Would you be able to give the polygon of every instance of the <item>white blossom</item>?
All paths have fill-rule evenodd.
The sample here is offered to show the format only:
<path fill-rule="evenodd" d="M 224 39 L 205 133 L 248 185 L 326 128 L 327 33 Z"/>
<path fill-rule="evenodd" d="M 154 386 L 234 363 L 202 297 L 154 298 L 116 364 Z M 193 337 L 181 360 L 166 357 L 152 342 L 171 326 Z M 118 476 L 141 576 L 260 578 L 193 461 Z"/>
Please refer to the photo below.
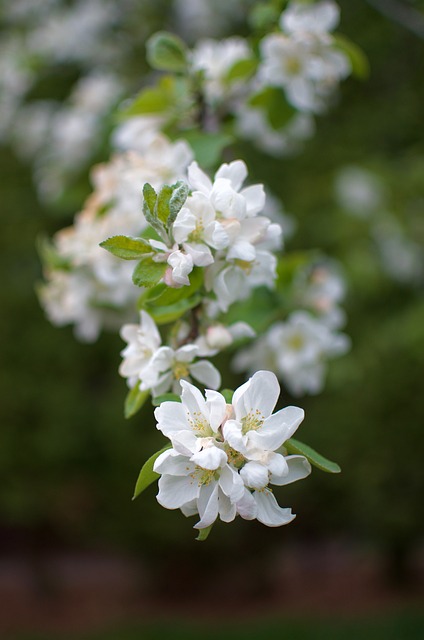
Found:
<path fill-rule="evenodd" d="M 350 343 L 349 338 L 344 334 L 334 332 L 332 328 L 321 320 L 304 311 L 299 311 L 291 314 L 286 322 L 277 322 L 251 346 L 238 353 L 233 363 L 236 370 L 254 370 L 259 366 L 266 366 L 276 372 L 292 394 L 299 395 L 306 393 L 313 394 L 319 393 L 323 388 L 326 371 L 327 360 L 343 354 L 349 349 Z"/>
<path fill-rule="evenodd" d="M 281 486 L 305 477 L 312 471 L 308 462 L 303 456 L 287 456 L 282 445 L 295 431 L 303 418 L 303 411 L 296 407 L 287 407 L 272 415 L 279 393 L 279 386 L 274 373 L 260 370 L 246 383 L 235 392 L 231 405 L 226 404 L 224 397 L 216 391 L 206 390 L 206 397 L 192 385 L 182 380 L 181 403 L 164 402 L 155 411 L 158 429 L 171 440 L 172 448 L 159 455 L 153 469 L 160 474 L 158 500 L 160 504 L 170 509 L 180 508 L 186 516 L 200 514 L 200 519 L 194 527 L 201 529 L 210 526 L 218 517 L 225 522 L 233 521 L 237 514 L 246 519 L 256 519 L 269 526 L 278 526 L 288 523 L 295 517 L 290 508 L 280 508 L 268 484 Z"/>
<path fill-rule="evenodd" d="M 202 71 L 204 78 L 204 89 L 207 99 L 212 102 L 215 102 L 229 97 L 242 88 L 245 90 L 245 83 L 240 81 L 229 83 L 227 77 L 231 69 L 237 62 L 251 58 L 252 53 L 246 40 L 240 37 L 232 37 L 227 39 L 219 41 L 208 39 L 199 41 L 193 49 L 191 62 L 193 71 Z"/>
<path fill-rule="evenodd" d="M 338 5 L 331 0 L 323 0 L 316 3 L 310 4 L 303 2 L 292 1 L 280 17 L 280 25 L 283 31 L 290 33 L 306 32 L 310 33 L 323 34 L 333 31 L 339 22 L 340 12 Z"/>

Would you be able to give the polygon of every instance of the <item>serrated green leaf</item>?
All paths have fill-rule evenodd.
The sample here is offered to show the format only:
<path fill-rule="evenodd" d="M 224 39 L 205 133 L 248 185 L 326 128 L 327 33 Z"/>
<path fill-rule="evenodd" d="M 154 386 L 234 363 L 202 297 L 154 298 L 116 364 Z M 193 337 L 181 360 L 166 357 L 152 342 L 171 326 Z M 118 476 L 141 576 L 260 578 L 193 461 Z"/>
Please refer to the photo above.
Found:
<path fill-rule="evenodd" d="M 184 137 L 192 148 L 194 152 L 195 158 L 202 167 L 207 169 L 213 167 L 219 163 L 222 156 L 223 150 L 233 142 L 233 138 L 229 135 L 225 133 L 204 133 L 196 129 L 185 132 Z"/>
<path fill-rule="evenodd" d="M 181 397 L 176 394 L 171 393 L 167 393 L 159 396 L 153 397 L 152 398 L 152 405 L 155 406 L 159 406 L 163 402 L 170 401 L 177 402 L 181 403 Z"/>
<path fill-rule="evenodd" d="M 168 226 L 173 224 L 177 216 L 187 199 L 189 192 L 189 188 L 187 184 L 182 181 L 178 181 L 173 187 L 173 191 L 169 203 L 169 211 Z"/>
<path fill-rule="evenodd" d="M 148 257 L 145 259 L 140 261 L 135 268 L 132 277 L 133 283 L 138 286 L 148 287 L 152 287 L 158 283 L 165 273 L 167 266 L 167 262 L 155 262 Z"/>
<path fill-rule="evenodd" d="M 202 529 L 200 529 L 197 537 L 196 538 L 197 541 L 205 541 L 208 537 L 212 529 L 214 522 L 213 524 L 206 528 Z"/>
<path fill-rule="evenodd" d="M 177 72 L 182 72 L 186 70 L 187 66 L 187 48 L 184 42 L 179 37 L 167 32 L 163 31 L 154 34 L 148 40 L 146 45 L 147 53 L 147 59 L 149 63 L 154 69 Z"/>
<path fill-rule="evenodd" d="M 157 217 L 162 223 L 166 228 L 170 212 L 170 208 L 169 206 L 171 195 L 172 197 L 173 188 L 168 185 L 164 185 L 160 190 L 157 200 L 156 205 L 155 212 Z"/>
<path fill-rule="evenodd" d="M 219 392 L 224 396 L 227 404 L 231 404 L 234 393 L 234 391 L 230 389 L 225 389 Z"/>
<path fill-rule="evenodd" d="M 194 296 L 180 300 L 172 305 L 162 307 L 154 306 L 153 304 L 150 306 L 146 305 L 145 308 L 158 325 L 167 324 L 177 320 L 189 310 L 197 306 L 201 301 L 203 297 L 199 294 L 195 294 Z"/>
<path fill-rule="evenodd" d="M 141 391 L 136 384 L 128 393 L 125 400 L 124 407 L 124 414 L 126 419 L 131 417 L 140 410 L 146 401 L 150 393 L 150 390 Z"/>
<path fill-rule="evenodd" d="M 240 80 L 247 80 L 252 77 L 256 70 L 258 65 L 258 63 L 255 59 L 251 58 L 237 61 L 229 70 L 224 80 L 226 83 L 230 84 L 233 82 Z"/>
<path fill-rule="evenodd" d="M 171 448 L 172 444 L 168 444 L 160 450 L 151 456 L 145 463 L 141 469 L 135 486 L 134 494 L 132 500 L 136 499 L 141 493 L 157 479 L 161 476 L 153 471 L 153 467 L 156 460 L 162 453 Z"/>
<path fill-rule="evenodd" d="M 116 256 L 123 259 L 128 260 L 140 259 L 145 256 L 153 253 L 153 250 L 149 243 L 141 238 L 135 238 L 127 236 L 113 236 L 100 243 L 100 246 Z"/>
<path fill-rule="evenodd" d="M 157 199 L 157 195 L 155 190 L 149 183 L 145 183 L 143 187 L 143 212 L 147 222 L 152 225 L 154 224 L 155 220 L 155 211 Z"/>
<path fill-rule="evenodd" d="M 327 459 L 309 446 L 297 440 L 291 438 L 285 442 L 283 446 L 285 447 L 289 454 L 299 454 L 305 456 L 312 465 L 323 471 L 330 473 L 341 473 L 341 467 L 336 463 Z"/>
<path fill-rule="evenodd" d="M 337 34 L 333 35 L 335 46 L 347 56 L 351 64 L 353 75 L 363 80 L 368 78 L 370 73 L 370 69 L 368 60 L 363 50 L 350 40 L 344 36 Z"/>

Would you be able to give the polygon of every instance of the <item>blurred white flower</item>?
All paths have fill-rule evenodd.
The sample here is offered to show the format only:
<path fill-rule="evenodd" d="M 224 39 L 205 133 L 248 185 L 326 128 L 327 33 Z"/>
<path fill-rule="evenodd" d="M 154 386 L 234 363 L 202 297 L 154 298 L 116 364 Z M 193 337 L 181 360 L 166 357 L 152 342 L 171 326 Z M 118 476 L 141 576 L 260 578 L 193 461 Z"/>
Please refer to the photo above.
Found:
<path fill-rule="evenodd" d="M 267 333 L 249 347 L 238 353 L 233 362 L 234 368 L 239 371 L 246 370 L 250 371 L 254 370 L 259 366 L 266 366 L 276 372 L 291 393 L 295 395 L 319 393 L 323 388 L 327 365 L 327 360 L 345 353 L 349 348 L 351 340 L 344 334 L 334 332 L 326 323 L 306 312 L 300 311 L 291 314 L 286 322 L 278 322 L 271 326 Z"/>
<path fill-rule="evenodd" d="M 340 207 L 347 212 L 353 215 L 365 218 L 385 208 L 386 193 L 382 182 L 377 175 L 361 167 L 352 165 L 342 168 L 337 174 L 334 185 L 335 196 Z"/>
<path fill-rule="evenodd" d="M 252 57 L 252 53 L 246 40 L 240 37 L 232 37 L 225 40 L 200 40 L 195 46 L 192 52 L 192 58 L 191 62 L 193 71 L 203 71 L 204 81 L 204 89 L 206 97 L 211 103 L 231 97 L 242 88 L 247 89 L 244 81 L 238 81 L 228 82 L 227 77 L 232 67 L 239 61 L 248 59 Z"/>

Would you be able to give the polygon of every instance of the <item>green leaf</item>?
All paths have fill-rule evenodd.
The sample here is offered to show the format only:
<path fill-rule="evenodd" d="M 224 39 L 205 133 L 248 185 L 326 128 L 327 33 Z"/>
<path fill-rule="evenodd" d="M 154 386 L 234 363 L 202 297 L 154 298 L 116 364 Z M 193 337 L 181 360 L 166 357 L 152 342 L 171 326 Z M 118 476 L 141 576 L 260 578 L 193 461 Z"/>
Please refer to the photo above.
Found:
<path fill-rule="evenodd" d="M 142 392 L 136 384 L 128 393 L 125 400 L 124 407 L 124 413 L 126 420 L 134 415 L 139 411 L 146 401 L 151 391 L 147 390 Z"/>
<path fill-rule="evenodd" d="M 169 287 L 165 284 L 161 283 L 143 293 L 139 300 L 139 308 L 154 306 L 165 307 L 173 304 L 183 299 L 191 296 L 198 291 L 203 284 L 204 273 L 204 269 L 196 266 L 190 274 L 190 285 L 177 288 Z"/>
<path fill-rule="evenodd" d="M 153 397 L 152 398 L 152 405 L 155 406 L 160 406 L 161 403 L 167 401 L 180 402 L 181 404 L 181 397 L 176 394 L 171 393 L 167 393 L 159 396 Z"/>
<path fill-rule="evenodd" d="M 178 181 L 173 187 L 173 191 L 169 203 L 169 213 L 168 224 L 169 226 L 173 224 L 177 216 L 187 199 L 189 192 L 189 188 L 187 184 L 182 181 Z"/>
<path fill-rule="evenodd" d="M 143 187 L 143 212 L 147 222 L 151 225 L 155 225 L 156 220 L 155 211 L 157 199 L 157 195 L 155 190 L 153 188 L 149 183 L 145 183 Z"/>
<path fill-rule="evenodd" d="M 100 243 L 100 246 L 116 256 L 123 259 L 128 260 L 140 259 L 145 256 L 153 253 L 153 250 L 149 243 L 141 238 L 136 238 L 125 236 L 113 236 Z"/>
<path fill-rule="evenodd" d="M 213 167 L 220 162 L 223 150 L 233 142 L 233 138 L 229 135 L 225 133 L 204 133 L 196 129 L 185 132 L 184 137 L 192 148 L 194 152 L 195 158 L 202 167 L 207 169 Z"/>
<path fill-rule="evenodd" d="M 265 110 L 268 119 L 272 127 L 276 130 L 283 128 L 292 118 L 297 111 L 288 103 L 282 90 L 274 87 L 267 87 L 265 90 L 255 95 L 250 99 L 249 103 L 251 106 L 261 108 Z"/>
<path fill-rule="evenodd" d="M 237 61 L 229 70 L 224 80 L 228 84 L 238 80 L 248 80 L 255 72 L 258 66 L 258 62 L 251 58 Z"/>
<path fill-rule="evenodd" d="M 363 50 L 346 37 L 335 33 L 333 36 L 335 46 L 347 56 L 351 64 L 353 75 L 363 80 L 368 78 L 370 73 L 370 68 L 368 60 Z"/>
<path fill-rule="evenodd" d="M 145 463 L 141 469 L 137 480 L 132 500 L 136 499 L 141 493 L 157 479 L 161 476 L 153 471 L 154 463 L 159 456 L 165 451 L 171 448 L 172 444 L 168 444 L 160 450 L 151 456 Z"/>
<path fill-rule="evenodd" d="M 134 284 L 141 287 L 152 287 L 158 283 L 165 273 L 167 266 L 167 262 L 155 262 L 148 257 L 145 259 L 140 261 L 134 270 L 132 278 Z"/>
<path fill-rule="evenodd" d="M 154 69 L 177 72 L 184 72 L 187 67 L 187 48 L 184 42 L 178 37 L 165 31 L 161 31 L 151 36 L 148 40 L 146 45 L 147 51 L 147 59 L 149 63 Z"/>
<path fill-rule="evenodd" d="M 129 106 L 120 111 L 118 115 L 120 119 L 146 114 L 161 114 L 167 111 L 173 104 L 172 95 L 169 94 L 160 86 L 143 89 Z"/>
<path fill-rule="evenodd" d="M 202 529 L 200 529 L 197 537 L 196 538 L 197 541 L 205 541 L 208 537 L 210 533 L 214 523 L 213 524 L 206 528 Z"/>
<path fill-rule="evenodd" d="M 199 294 L 195 294 L 194 296 L 180 300 L 172 305 L 162 307 L 150 306 L 146 305 L 146 309 L 158 325 L 167 324 L 177 320 L 189 310 L 197 306 L 201 301 L 203 297 Z"/>
<path fill-rule="evenodd" d="M 219 392 L 224 396 L 227 404 L 231 404 L 234 393 L 234 391 L 230 389 L 225 389 Z"/>
<path fill-rule="evenodd" d="M 158 195 L 155 212 L 158 219 L 163 223 L 166 228 L 170 212 L 169 202 L 173 192 L 172 186 L 164 185 L 161 189 Z"/>
<path fill-rule="evenodd" d="M 341 469 L 338 464 L 329 460 L 307 445 L 297 440 L 291 438 L 285 442 L 283 446 L 287 449 L 288 453 L 293 454 L 299 454 L 305 456 L 312 465 L 323 471 L 330 473 L 340 473 Z"/>

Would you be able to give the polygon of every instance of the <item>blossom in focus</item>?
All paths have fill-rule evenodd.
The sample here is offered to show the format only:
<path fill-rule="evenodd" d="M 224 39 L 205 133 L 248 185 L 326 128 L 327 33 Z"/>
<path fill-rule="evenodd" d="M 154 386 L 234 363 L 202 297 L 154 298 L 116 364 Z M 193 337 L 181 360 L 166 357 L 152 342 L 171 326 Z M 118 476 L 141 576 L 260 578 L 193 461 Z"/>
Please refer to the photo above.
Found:
<path fill-rule="evenodd" d="M 175 349 L 163 345 L 159 332 L 154 321 L 146 312 L 142 311 L 139 325 L 129 324 L 123 326 L 120 335 L 128 344 L 121 353 L 123 360 L 119 369 L 119 374 L 126 378 L 129 386 L 133 387 L 138 384 L 140 390 L 151 390 L 153 396 L 161 395 L 171 390 L 180 394 L 180 380 L 197 379 L 201 384 L 214 388 L 219 387 L 221 380 L 219 372 L 209 361 L 197 359 L 200 354 L 198 345 L 188 344 Z"/>
<path fill-rule="evenodd" d="M 311 472 L 309 462 L 302 456 L 287 456 L 282 445 L 296 430 L 303 418 L 303 411 L 296 407 L 288 407 L 272 414 L 279 395 L 279 386 L 275 375 L 268 371 L 259 371 L 235 392 L 231 406 L 227 404 L 224 397 L 216 391 L 206 390 L 205 397 L 195 386 L 183 381 L 181 403 L 164 402 L 155 411 L 158 429 L 171 440 L 172 448 L 159 455 L 153 469 L 160 474 L 158 502 L 167 508 L 180 508 L 186 516 L 200 514 L 200 519 L 194 527 L 201 529 L 210 526 L 218 517 L 225 522 L 233 521 L 237 514 L 246 519 L 256 519 L 269 526 L 278 526 L 288 523 L 295 517 L 291 510 L 279 506 L 268 484 L 281 486 L 305 477 Z"/>

